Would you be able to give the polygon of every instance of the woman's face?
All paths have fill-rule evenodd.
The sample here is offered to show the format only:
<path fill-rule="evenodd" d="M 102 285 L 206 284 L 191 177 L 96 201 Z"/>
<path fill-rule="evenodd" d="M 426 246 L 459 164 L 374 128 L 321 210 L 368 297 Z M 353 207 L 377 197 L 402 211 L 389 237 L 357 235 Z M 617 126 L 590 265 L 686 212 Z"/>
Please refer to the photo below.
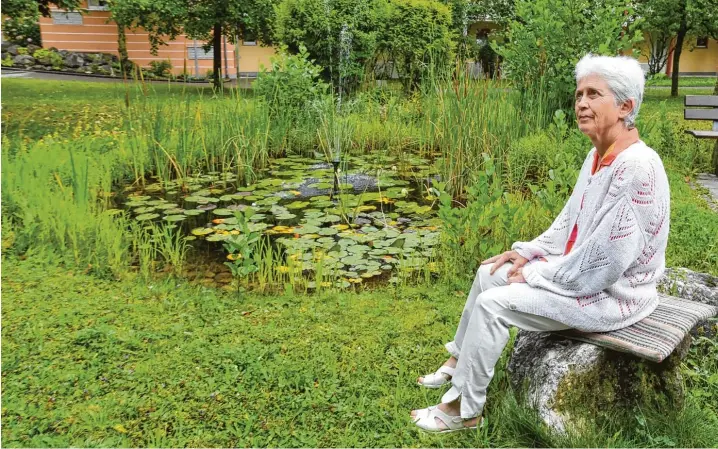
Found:
<path fill-rule="evenodd" d="M 589 75 L 579 81 L 575 94 L 575 111 L 579 129 L 591 139 L 600 138 L 625 118 L 632 108 L 632 102 L 628 101 L 621 105 L 616 106 L 616 100 L 607 83 L 600 77 L 596 75 Z"/>

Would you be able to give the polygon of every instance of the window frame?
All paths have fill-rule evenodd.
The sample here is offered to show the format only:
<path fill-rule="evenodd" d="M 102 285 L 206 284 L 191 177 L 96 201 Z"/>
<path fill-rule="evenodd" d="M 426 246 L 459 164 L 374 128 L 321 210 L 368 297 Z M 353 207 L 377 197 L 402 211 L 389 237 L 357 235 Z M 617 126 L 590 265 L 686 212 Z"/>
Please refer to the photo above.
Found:
<path fill-rule="evenodd" d="M 87 0 L 87 9 L 90 11 L 108 11 L 109 7 L 106 2 L 104 3 L 106 4 L 102 5 L 99 3 L 105 0 Z M 95 5 L 92 4 L 94 1 Z"/>
<path fill-rule="evenodd" d="M 695 47 L 698 48 L 704 49 L 708 48 L 708 43 L 709 39 L 708 36 L 701 36 L 696 38 L 696 43 Z M 700 41 L 702 41 L 706 42 L 702 45 L 701 45 Z"/>

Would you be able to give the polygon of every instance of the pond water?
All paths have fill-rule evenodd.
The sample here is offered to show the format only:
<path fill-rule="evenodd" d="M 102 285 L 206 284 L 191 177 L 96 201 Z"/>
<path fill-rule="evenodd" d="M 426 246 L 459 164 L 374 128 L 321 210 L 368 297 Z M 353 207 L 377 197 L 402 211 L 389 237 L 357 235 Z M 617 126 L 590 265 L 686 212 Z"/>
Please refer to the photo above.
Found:
<path fill-rule="evenodd" d="M 360 283 L 370 279 L 391 279 L 397 269 L 412 270 L 423 268 L 432 257 L 439 238 L 435 199 L 427 188 L 436 174 L 429 160 L 413 156 L 402 158 L 365 159 L 360 157 L 347 157 L 339 167 L 339 192 L 333 192 L 334 172 L 332 165 L 321 160 L 296 156 L 271 160 L 270 167 L 258 174 L 258 181 L 249 185 L 236 184 L 236 172 L 208 173 L 177 181 L 149 184 L 141 189 L 127 187 L 122 206 L 131 211 L 133 218 L 142 222 L 175 226 L 196 246 L 219 261 L 227 259 L 221 243 L 240 229 L 233 212 L 250 208 L 255 212 L 250 219 L 250 228 L 267 235 L 283 257 L 276 263 L 281 267 L 289 256 L 309 275 L 315 269 L 318 252 L 322 255 L 323 270 L 330 272 L 344 285 Z"/>

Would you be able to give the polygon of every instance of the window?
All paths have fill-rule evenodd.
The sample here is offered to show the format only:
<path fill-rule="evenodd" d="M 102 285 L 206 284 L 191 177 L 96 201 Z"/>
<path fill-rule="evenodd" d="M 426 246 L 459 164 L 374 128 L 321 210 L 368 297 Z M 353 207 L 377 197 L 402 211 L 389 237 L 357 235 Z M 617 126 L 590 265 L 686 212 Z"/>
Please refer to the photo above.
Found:
<path fill-rule="evenodd" d="M 696 40 L 696 48 L 707 48 L 708 44 L 708 37 L 706 36 L 702 36 L 704 37 L 698 37 Z"/>
<path fill-rule="evenodd" d="M 77 12 L 66 12 L 52 11 L 51 14 L 52 20 L 54 25 L 83 25 L 83 18 L 81 14 Z"/>
<path fill-rule="evenodd" d="M 207 52 L 202 46 L 198 45 L 196 48 L 192 47 L 188 47 L 188 59 L 190 60 L 199 59 L 197 60 L 207 59 L 212 60 L 214 57 L 213 49 L 210 48 Z"/>
<path fill-rule="evenodd" d="M 245 46 L 256 46 L 257 44 L 256 39 L 256 35 L 253 31 L 245 30 L 244 37 L 242 44 Z"/>
<path fill-rule="evenodd" d="M 108 10 L 107 0 L 88 0 L 88 9 L 91 10 L 97 10 L 101 11 Z"/>
<path fill-rule="evenodd" d="M 483 46 L 487 44 L 488 42 L 488 38 L 490 31 L 489 29 L 479 29 L 481 30 L 477 31 L 476 42 L 479 46 Z"/>

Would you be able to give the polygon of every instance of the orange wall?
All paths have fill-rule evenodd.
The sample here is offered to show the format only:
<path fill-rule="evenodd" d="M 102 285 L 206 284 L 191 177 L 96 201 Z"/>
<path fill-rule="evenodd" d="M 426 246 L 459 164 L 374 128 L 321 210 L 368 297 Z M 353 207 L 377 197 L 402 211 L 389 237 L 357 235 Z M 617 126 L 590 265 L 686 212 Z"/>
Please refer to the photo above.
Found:
<path fill-rule="evenodd" d="M 98 52 L 118 54 L 117 36 L 117 26 L 109 20 L 110 12 L 82 9 L 82 25 L 61 25 L 53 23 L 53 18 L 40 17 L 40 29 L 44 48 L 54 47 L 60 50 L 83 52 Z M 135 32 L 126 30 L 128 58 L 142 67 L 149 67 L 150 61 L 169 60 L 172 64 L 174 73 L 180 74 L 186 65 L 187 73 L 194 75 L 196 65 L 199 76 L 205 75 L 212 67 L 213 63 L 212 59 L 198 59 L 195 66 L 195 59 L 189 59 L 188 50 L 194 46 L 194 41 L 182 35 L 158 49 L 157 55 L 151 55 L 147 33 L 142 30 Z M 241 42 L 238 47 L 240 74 L 252 74 L 258 72 L 261 64 L 269 69 L 271 57 L 276 53 L 272 47 L 245 45 Z M 235 46 L 227 42 L 222 59 L 223 71 L 225 67 L 225 54 L 227 62 L 225 71 L 231 76 L 237 75 L 237 65 L 235 61 Z M 197 48 L 205 43 L 197 40 Z"/>

